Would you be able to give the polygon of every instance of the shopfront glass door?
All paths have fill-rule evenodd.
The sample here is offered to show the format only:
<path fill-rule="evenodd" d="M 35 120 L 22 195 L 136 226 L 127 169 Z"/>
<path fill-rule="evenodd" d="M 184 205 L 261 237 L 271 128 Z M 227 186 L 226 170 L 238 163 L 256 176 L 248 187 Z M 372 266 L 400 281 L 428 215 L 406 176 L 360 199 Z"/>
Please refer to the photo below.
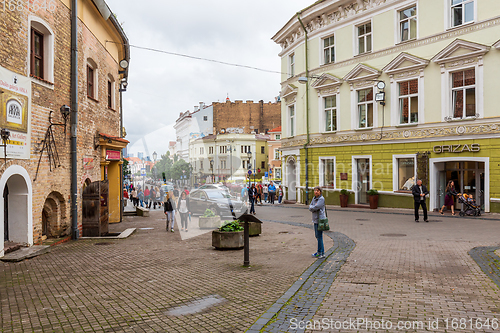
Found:
<path fill-rule="evenodd" d="M 356 188 L 358 192 L 357 195 L 359 205 L 360 204 L 368 204 L 368 199 L 367 192 L 370 188 L 370 163 L 369 159 L 356 159 L 357 171 L 357 186 Z"/>
<path fill-rule="evenodd" d="M 462 162 L 445 162 L 446 178 L 446 185 L 449 180 L 453 180 L 455 185 L 455 189 L 458 193 L 472 195 L 477 204 L 484 210 L 484 162 L 466 161 Z M 462 205 L 455 201 L 455 208 L 460 210 Z M 440 186 L 441 184 L 441 175 L 440 177 Z"/>

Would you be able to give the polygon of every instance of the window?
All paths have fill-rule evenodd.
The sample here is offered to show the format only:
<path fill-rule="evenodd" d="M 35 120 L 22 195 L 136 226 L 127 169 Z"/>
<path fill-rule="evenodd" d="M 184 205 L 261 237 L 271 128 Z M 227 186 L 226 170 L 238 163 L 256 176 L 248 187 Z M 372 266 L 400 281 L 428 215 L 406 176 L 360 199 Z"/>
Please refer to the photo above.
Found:
<path fill-rule="evenodd" d="M 336 124 L 337 124 L 336 113 L 336 96 L 329 96 L 323 98 L 324 102 L 325 122 L 325 131 L 329 132 L 338 130 L 337 129 Z"/>
<path fill-rule="evenodd" d="M 265 152 L 265 146 L 261 146 L 261 154 L 264 154 Z"/>
<path fill-rule="evenodd" d="M 200 170 L 203 170 L 204 168 L 203 164 L 203 160 L 200 160 Z"/>
<path fill-rule="evenodd" d="M 330 36 L 332 37 L 325 38 L 323 41 L 323 46 L 324 64 L 333 63 L 335 62 L 335 53 L 334 40 L 334 36 Z"/>
<path fill-rule="evenodd" d="M 397 189 L 401 191 L 411 191 L 411 187 L 415 184 L 415 158 L 396 158 L 397 168 Z"/>
<path fill-rule="evenodd" d="M 399 14 L 400 40 L 401 42 L 417 38 L 417 12 L 416 5 L 410 8 L 400 11 Z"/>
<path fill-rule="evenodd" d="M 209 154 L 213 154 L 214 152 L 214 147 L 210 146 L 209 149 Z"/>
<path fill-rule="evenodd" d="M 465 23 L 472 22 L 474 19 L 474 0 L 447 0 L 451 2 L 451 22 L 452 27 L 456 27 Z"/>
<path fill-rule="evenodd" d="M 264 169 L 264 171 L 266 167 L 265 162 L 266 161 L 261 161 L 261 169 Z"/>
<path fill-rule="evenodd" d="M 208 116 L 203 116 L 203 121 L 208 121 Z"/>
<path fill-rule="evenodd" d="M 204 153 L 204 147 L 200 147 L 200 155 L 203 155 Z"/>
<path fill-rule="evenodd" d="M 244 160 L 242 160 L 242 168 L 245 169 L 246 168 L 245 165 L 246 161 Z"/>
<path fill-rule="evenodd" d="M 275 149 L 274 152 L 274 160 L 281 160 L 281 151 L 279 149 Z"/>
<path fill-rule="evenodd" d="M 322 186 L 335 187 L 335 175 L 334 171 L 335 161 L 334 159 L 321 159 L 322 167 L 322 175 L 319 176 L 322 177 Z"/>
<path fill-rule="evenodd" d="M 221 169 L 226 169 L 226 162 L 227 161 L 223 160 L 221 162 Z"/>
<path fill-rule="evenodd" d="M 289 111 L 289 126 L 290 124 L 289 131 L 290 135 L 289 136 L 293 137 L 295 134 L 295 110 L 294 105 L 292 105 L 288 107 Z"/>
<path fill-rule="evenodd" d="M 400 124 L 418 123 L 418 79 L 411 80 L 398 83 L 399 93 L 399 102 Z"/>
<path fill-rule="evenodd" d="M 461 119 L 468 117 L 473 117 L 476 115 L 475 84 L 475 68 L 452 73 L 452 96 L 453 118 Z"/>
<path fill-rule="evenodd" d="M 44 78 L 44 47 L 43 38 L 44 40 L 43 34 L 32 28 L 31 31 L 31 75 L 32 75 L 38 78 Z"/>
<path fill-rule="evenodd" d="M 243 146 L 242 144 L 241 149 L 241 153 L 246 153 L 250 152 L 250 146 Z"/>
<path fill-rule="evenodd" d="M 219 153 L 222 154 L 226 154 L 227 150 L 227 146 L 220 146 L 220 150 Z"/>
<path fill-rule="evenodd" d="M 280 140 L 281 135 L 280 134 L 276 134 L 275 136 L 275 140 Z"/>
<path fill-rule="evenodd" d="M 294 68 L 295 62 L 295 55 L 293 54 L 292 53 L 289 57 L 289 77 L 293 77 L 295 72 Z"/>
<path fill-rule="evenodd" d="M 359 119 L 358 126 L 360 128 L 369 128 L 373 127 L 373 110 L 374 106 L 373 101 L 373 88 L 369 88 L 367 89 L 357 90 L 358 98 L 358 121 Z"/>
<path fill-rule="evenodd" d="M 95 99 L 94 90 L 95 89 L 94 84 L 94 69 L 90 66 L 88 64 L 87 69 L 87 96 L 93 99 Z"/>
<path fill-rule="evenodd" d="M 371 23 L 367 23 L 357 27 L 358 49 L 358 54 L 367 53 L 365 52 L 370 52 L 372 48 L 372 36 Z"/>
<path fill-rule="evenodd" d="M 107 91 L 107 96 L 108 108 L 113 109 L 114 109 L 114 97 L 113 99 L 114 93 L 114 82 L 110 80 L 108 80 Z"/>

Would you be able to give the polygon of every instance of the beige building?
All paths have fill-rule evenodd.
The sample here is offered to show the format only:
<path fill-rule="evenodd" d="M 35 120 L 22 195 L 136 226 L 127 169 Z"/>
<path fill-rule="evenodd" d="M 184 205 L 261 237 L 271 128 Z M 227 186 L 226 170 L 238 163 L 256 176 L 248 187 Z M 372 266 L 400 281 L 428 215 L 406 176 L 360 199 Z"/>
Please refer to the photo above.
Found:
<path fill-rule="evenodd" d="M 252 173 L 252 178 L 261 179 L 265 174 L 268 162 L 267 157 L 267 145 L 268 135 L 254 134 L 220 134 L 218 135 L 209 135 L 202 138 L 191 140 L 189 148 L 189 162 L 192 166 L 192 183 L 200 184 L 227 181 L 232 181 L 243 182 L 248 176 L 249 169 Z"/>
<path fill-rule="evenodd" d="M 429 209 L 438 209 L 444 202 L 445 186 L 452 179 L 460 192 L 473 194 L 484 211 L 500 211 L 500 188 L 490 185 L 500 182 L 500 158 L 496 151 L 500 145 L 500 115 L 496 100 L 500 70 L 500 7 L 498 0 L 362 0 L 352 1 L 326 0 L 316 2 L 290 19 L 272 39 L 283 47 L 280 53 L 282 77 L 282 142 L 284 177 L 288 198 L 306 202 L 312 195 L 312 186 L 324 186 L 327 203 L 339 203 L 338 190 L 347 189 L 351 192 L 350 203 L 366 204 L 368 189 L 377 189 L 380 195 L 379 205 L 389 207 L 413 207 L 410 189 L 416 178 L 421 178 L 430 190 Z"/>
<path fill-rule="evenodd" d="M 268 142 L 267 141 L 268 147 L 268 161 L 269 159 L 268 168 L 268 179 L 271 180 L 281 181 L 281 176 L 282 172 L 281 165 L 281 126 L 273 129 L 268 132 L 270 138 Z"/>

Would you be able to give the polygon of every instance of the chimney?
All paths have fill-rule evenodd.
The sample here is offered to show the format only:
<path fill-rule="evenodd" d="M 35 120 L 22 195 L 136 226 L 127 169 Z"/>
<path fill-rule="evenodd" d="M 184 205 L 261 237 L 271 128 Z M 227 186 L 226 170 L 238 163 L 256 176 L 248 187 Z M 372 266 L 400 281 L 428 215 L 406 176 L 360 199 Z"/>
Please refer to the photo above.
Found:
<path fill-rule="evenodd" d="M 205 107 L 205 103 L 203 102 L 199 102 L 199 109 L 201 110 Z"/>
<path fill-rule="evenodd" d="M 198 106 L 194 106 L 194 112 L 196 112 L 200 109 L 199 108 Z"/>

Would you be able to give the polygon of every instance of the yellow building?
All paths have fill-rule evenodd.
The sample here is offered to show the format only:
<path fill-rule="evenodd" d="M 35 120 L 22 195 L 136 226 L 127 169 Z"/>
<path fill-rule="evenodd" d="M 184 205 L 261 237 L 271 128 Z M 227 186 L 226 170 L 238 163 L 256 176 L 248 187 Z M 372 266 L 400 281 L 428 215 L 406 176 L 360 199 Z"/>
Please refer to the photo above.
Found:
<path fill-rule="evenodd" d="M 500 3 L 496 0 L 360 0 L 354 1 L 327 0 L 316 2 L 290 19 L 272 39 L 281 46 L 282 97 L 282 132 L 283 178 L 287 199 L 307 202 L 306 193 L 311 199 L 313 186 L 324 186 L 326 203 L 338 204 L 338 190 L 347 189 L 351 192 L 350 203 L 367 204 L 367 189 L 377 189 L 380 195 L 379 206 L 412 208 L 413 202 L 410 190 L 416 178 L 422 179 L 430 191 L 430 209 L 439 209 L 444 202 L 445 187 L 449 180 L 454 180 L 458 192 L 473 194 L 485 212 L 500 212 L 500 188 L 491 185 L 500 181 L 500 158 L 497 152 L 500 145 L 500 114 L 494 98 L 500 70 Z"/>

